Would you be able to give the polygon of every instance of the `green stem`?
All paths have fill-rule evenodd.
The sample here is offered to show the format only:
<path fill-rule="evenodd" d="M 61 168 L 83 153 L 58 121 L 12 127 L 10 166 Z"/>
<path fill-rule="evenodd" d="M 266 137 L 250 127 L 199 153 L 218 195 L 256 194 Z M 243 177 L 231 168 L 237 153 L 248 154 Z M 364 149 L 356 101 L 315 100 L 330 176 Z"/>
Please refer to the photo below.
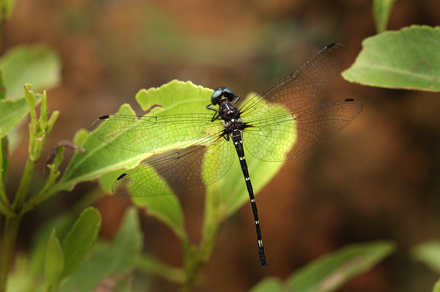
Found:
<path fill-rule="evenodd" d="M 27 193 L 32 175 L 35 168 L 36 162 L 33 161 L 28 157 L 23 175 L 13 203 L 12 207 L 14 211 L 21 211 L 21 209 L 26 198 Z"/>
<path fill-rule="evenodd" d="M 223 217 L 219 214 L 218 205 L 216 201 L 217 194 L 213 192 L 209 192 L 206 197 L 205 204 L 205 212 L 203 229 L 202 234 L 202 239 L 197 252 L 197 256 L 194 264 L 190 266 L 187 272 L 186 279 L 181 289 L 181 292 L 187 292 L 192 290 L 197 283 L 200 277 L 201 272 L 208 262 L 210 258 L 215 242 L 217 236 L 219 225 Z"/>
<path fill-rule="evenodd" d="M 15 217 L 18 215 L 14 213 L 14 212 L 10 210 L 10 208 L 2 203 L 0 203 L 0 213 L 3 213 L 5 216 L 10 217 Z"/>
<path fill-rule="evenodd" d="M 13 256 L 13 251 L 18 232 L 19 227 L 21 219 L 21 217 L 7 217 L 6 221 L 3 238 L 3 245 L 1 250 L 0 263 L 0 292 L 5 292 L 6 288 L 8 273 L 11 263 Z"/>
<path fill-rule="evenodd" d="M 60 173 L 56 170 L 51 170 L 51 173 L 45 184 L 45 185 L 36 195 L 29 199 L 23 204 L 21 209 L 20 210 L 20 214 L 22 215 L 30 211 L 52 196 L 54 194 L 57 192 L 54 187 L 56 180 Z"/>
<path fill-rule="evenodd" d="M 3 170 L 4 172 L 3 165 L 3 151 L 2 138 L 0 138 L 0 208 L 6 207 L 5 208 L 9 207 L 9 201 L 6 195 L 6 194 L 3 181 Z M 0 130 L 0 137 L 1 135 L 1 128 Z"/>
<path fill-rule="evenodd" d="M 11 263 L 13 256 L 13 250 L 17 236 L 20 223 L 21 219 L 21 215 L 14 217 L 7 217 L 5 225 L 3 240 L 3 244 L 1 252 L 0 273 L 0 292 L 4 292 L 6 288 L 8 273 Z M 30 181 L 33 171 L 35 167 L 35 163 L 28 158 L 23 176 L 12 207 L 13 212 L 20 213 L 21 208 L 26 197 L 29 186 Z"/>

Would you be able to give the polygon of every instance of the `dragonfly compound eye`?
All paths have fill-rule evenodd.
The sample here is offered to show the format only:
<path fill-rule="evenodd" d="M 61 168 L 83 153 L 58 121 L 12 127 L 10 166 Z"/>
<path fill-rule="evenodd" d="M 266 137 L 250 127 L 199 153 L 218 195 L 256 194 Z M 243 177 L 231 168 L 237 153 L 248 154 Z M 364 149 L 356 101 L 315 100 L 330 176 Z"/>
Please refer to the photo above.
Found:
<path fill-rule="evenodd" d="M 218 101 L 222 98 L 220 97 L 224 94 L 223 93 L 224 88 L 220 87 L 221 88 L 217 88 L 213 93 L 211 97 L 211 103 L 214 105 L 218 104 Z"/>
<path fill-rule="evenodd" d="M 224 88 L 223 91 L 223 95 L 228 98 L 229 101 L 232 101 L 236 96 L 233 91 L 228 88 Z"/>

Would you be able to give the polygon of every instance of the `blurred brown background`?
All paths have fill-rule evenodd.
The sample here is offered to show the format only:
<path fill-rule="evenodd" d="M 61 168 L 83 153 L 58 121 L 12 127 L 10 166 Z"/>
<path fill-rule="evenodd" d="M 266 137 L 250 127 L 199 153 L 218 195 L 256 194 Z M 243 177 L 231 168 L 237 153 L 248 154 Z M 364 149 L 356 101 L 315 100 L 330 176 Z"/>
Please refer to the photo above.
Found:
<path fill-rule="evenodd" d="M 4 28 L 2 53 L 19 44 L 47 43 L 58 52 L 63 64 L 61 86 L 48 92 L 50 110 L 61 110 L 61 115 L 47 144 L 52 145 L 61 139 L 71 139 L 78 129 L 87 128 L 96 117 L 115 112 L 123 102 L 130 103 L 140 113 L 134 98 L 137 91 L 143 88 L 157 87 L 174 79 L 189 80 L 196 84 L 211 88 L 224 85 L 243 96 L 252 91 L 261 91 L 298 67 L 325 45 L 334 42 L 342 42 L 348 47 L 348 56 L 343 69 L 350 66 L 360 51 L 362 39 L 375 34 L 372 12 L 372 0 L 341 0 L 337 1 L 309 0 L 208 1 L 204 0 L 179 1 L 101 0 L 18 0 L 15 10 Z M 414 245 L 429 239 L 439 239 L 440 178 L 439 95 L 432 93 L 372 88 L 349 83 L 338 77 L 314 105 L 325 101 L 346 98 L 356 98 L 364 103 L 364 111 L 353 123 L 325 143 L 296 159 L 286 163 L 280 172 L 257 197 L 269 268 L 261 270 L 258 261 L 251 208 L 247 204 L 223 225 L 210 262 L 206 268 L 204 284 L 195 291 L 246 291 L 264 277 L 273 276 L 284 278 L 312 260 L 350 243 L 384 239 L 394 240 L 398 245 L 398 251 L 371 271 L 349 282 L 339 291 L 430 291 L 437 275 L 410 259 L 408 251 Z M 414 24 L 438 25 L 440 18 L 440 2 L 435 0 L 400 0 L 395 3 L 387 29 L 396 30 Z M 146 250 L 176 267 L 182 263 L 179 242 L 169 230 L 153 218 L 142 216 Z M 70 207 L 72 202 L 94 187 L 95 183 L 84 183 L 77 186 L 73 193 L 64 193 L 53 198 L 43 207 L 27 215 L 20 236 L 20 249 L 27 250 L 35 226 Z M 102 236 L 111 238 L 129 201 L 108 196 L 96 204 L 103 216 Z M 183 194 L 182 198 L 188 231 L 194 243 L 198 243 L 203 210 L 203 192 Z M 10 177 L 18 177 L 24 166 L 26 146 L 14 155 Z M 150 291 L 174 291 L 177 287 L 153 278 Z M 11 190 L 18 185 L 18 179 L 9 183 Z"/>

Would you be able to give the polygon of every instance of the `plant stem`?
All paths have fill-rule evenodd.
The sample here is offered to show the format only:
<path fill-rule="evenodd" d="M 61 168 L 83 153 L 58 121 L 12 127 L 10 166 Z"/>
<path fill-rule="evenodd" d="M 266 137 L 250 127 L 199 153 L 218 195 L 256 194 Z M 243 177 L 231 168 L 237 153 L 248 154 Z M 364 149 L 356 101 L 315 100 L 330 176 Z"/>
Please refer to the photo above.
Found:
<path fill-rule="evenodd" d="M 9 207 L 9 201 L 6 195 L 6 194 L 3 181 L 3 170 L 4 172 L 3 165 L 3 151 L 2 138 L 0 137 L 0 204 L 2 208 L 5 207 L 5 208 Z M 1 137 L 1 130 L 0 128 L 0 135 Z"/>
<path fill-rule="evenodd" d="M 20 223 L 22 217 L 23 216 L 19 215 L 15 217 L 7 217 L 5 227 L 3 239 L 3 244 L 1 252 L 0 273 L 0 292 L 4 292 L 6 288 L 8 273 L 11 263 L 13 256 L 13 250 L 17 236 Z M 13 212 L 19 214 L 25 199 L 28 189 L 32 174 L 37 163 L 28 158 L 23 176 L 21 180 L 20 185 L 14 200 L 12 207 Z"/>
<path fill-rule="evenodd" d="M 0 262 L 0 292 L 5 292 L 6 290 L 7 279 L 8 273 L 13 256 L 13 250 L 17 236 L 20 223 L 22 217 L 7 217 L 5 227 L 3 238 L 3 243 L 1 251 Z"/>
<path fill-rule="evenodd" d="M 29 186 L 30 181 L 36 164 L 37 163 L 30 160 L 32 159 L 28 158 L 26 164 L 24 172 L 17 192 L 12 206 L 14 211 L 22 210 L 21 209 L 26 197 Z"/>
<path fill-rule="evenodd" d="M 216 201 L 217 195 L 213 192 L 208 192 L 205 202 L 205 210 L 204 223 L 202 233 L 202 239 L 197 252 L 197 256 L 195 261 L 190 267 L 187 272 L 186 279 L 181 289 L 181 292 L 186 292 L 191 291 L 196 284 L 204 267 L 205 267 L 209 260 L 214 246 L 218 231 L 219 225 L 222 220 L 222 216 L 219 214 L 218 205 Z"/>

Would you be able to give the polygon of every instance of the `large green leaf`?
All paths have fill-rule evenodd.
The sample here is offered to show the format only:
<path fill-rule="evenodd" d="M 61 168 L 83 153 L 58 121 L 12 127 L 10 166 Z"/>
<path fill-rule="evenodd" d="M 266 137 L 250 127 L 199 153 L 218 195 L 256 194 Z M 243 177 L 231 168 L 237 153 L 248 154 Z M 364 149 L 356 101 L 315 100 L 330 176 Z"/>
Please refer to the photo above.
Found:
<path fill-rule="evenodd" d="M 398 89 L 413 89 L 438 92 L 440 91 L 440 46 L 440 27 L 418 26 L 415 25 L 408 28 L 404 28 L 400 31 L 390 31 L 365 39 L 363 43 L 363 49 L 352 66 L 343 72 L 342 76 L 347 80 L 365 85 Z"/>
<path fill-rule="evenodd" d="M 99 212 L 95 209 L 90 207 L 84 210 L 69 232 L 63 240 L 64 259 L 65 267 L 63 273 L 63 279 L 75 271 L 89 252 L 95 241 L 101 225 L 101 220 Z"/>
<path fill-rule="evenodd" d="M 58 55 L 49 47 L 42 45 L 35 45 L 30 47 L 20 46 L 14 48 L 7 52 L 2 58 L 0 62 L 0 68 L 2 72 L 4 84 L 6 88 L 6 95 L 8 99 L 17 99 L 23 96 L 23 85 L 29 83 L 33 85 L 33 90 L 38 91 L 56 86 L 60 81 L 60 75 L 61 65 Z"/>
<path fill-rule="evenodd" d="M 60 287 L 60 291 L 94 291 L 103 279 L 111 277 L 117 274 L 127 273 L 131 268 L 132 270 L 142 248 L 142 235 L 136 209 L 130 208 L 126 213 L 121 226 L 117 234 L 110 245 L 98 241 L 95 245 L 90 255 L 79 267 Z"/>
<path fill-rule="evenodd" d="M 185 82 L 174 80 L 158 88 L 151 88 L 147 90 L 144 89 L 139 91 L 136 96 L 136 100 L 145 112 L 152 108 L 151 113 L 163 115 L 193 113 L 211 113 L 204 108 L 210 103 L 210 98 L 213 91 L 210 89 L 195 85 L 189 81 Z"/>
<path fill-rule="evenodd" d="M 74 140 L 75 144 L 80 145 L 87 151 L 84 153 L 77 152 L 70 162 L 62 178 L 59 182 L 55 190 L 71 190 L 75 184 L 81 181 L 90 180 L 115 170 L 123 168 L 129 169 L 134 167 L 141 161 L 151 156 L 153 153 L 140 153 L 123 150 L 112 146 L 101 141 L 91 134 L 84 131 L 79 131 Z M 136 98 L 143 109 L 149 111 L 153 107 L 152 113 L 162 115 L 188 113 L 192 113 L 200 109 L 202 112 L 208 103 L 212 90 L 204 88 L 200 86 L 196 86 L 190 82 L 182 82 L 175 80 L 158 88 L 152 88 L 148 90 L 142 90 L 137 94 Z M 117 113 L 119 115 L 136 115 L 129 105 L 126 104 L 121 107 Z M 160 154 L 160 149 L 154 152 Z M 165 147 L 161 150 L 165 151 L 168 147 Z"/>
<path fill-rule="evenodd" d="M 0 125 L 1 133 L 0 138 L 4 137 L 12 131 L 14 127 L 18 125 L 27 115 L 29 111 L 28 106 L 24 97 L 16 100 L 8 100 L 6 99 L 0 100 Z M 41 102 L 41 97 L 40 93 L 35 95 L 37 103 Z"/>
<path fill-rule="evenodd" d="M 431 269 L 440 275 L 440 241 L 428 241 L 418 245 L 412 249 L 412 257 L 416 260 L 421 262 L 427 265 Z"/>
<path fill-rule="evenodd" d="M 376 29 L 378 33 L 382 32 L 386 29 L 391 10 L 395 1 L 396 0 L 374 0 L 373 5 L 373 14 L 375 22 Z"/>
<path fill-rule="evenodd" d="M 121 168 L 131 168 L 135 166 L 141 161 L 152 155 L 149 153 L 137 153 L 124 150 L 114 147 L 101 141 L 90 133 L 84 130 L 79 130 L 74 139 L 74 143 L 81 146 L 85 149 L 84 153 L 77 151 L 70 161 L 60 181 L 58 182 L 54 191 L 65 190 L 71 190 L 77 182 L 91 180 L 97 178 L 102 175 Z M 122 105 L 118 113 L 125 114 L 134 114 L 129 105 Z"/>

